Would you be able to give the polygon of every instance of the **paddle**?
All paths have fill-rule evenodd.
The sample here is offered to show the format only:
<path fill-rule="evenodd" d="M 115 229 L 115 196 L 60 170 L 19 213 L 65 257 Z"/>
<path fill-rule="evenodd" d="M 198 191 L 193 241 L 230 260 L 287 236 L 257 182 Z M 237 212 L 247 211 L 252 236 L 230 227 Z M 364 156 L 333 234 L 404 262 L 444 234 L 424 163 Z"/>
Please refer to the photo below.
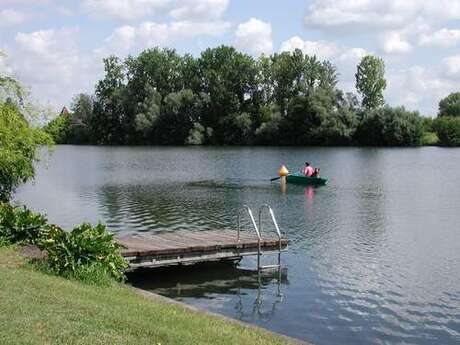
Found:
<path fill-rule="evenodd" d="M 277 177 L 270 179 L 271 182 L 277 180 L 281 178 L 281 176 L 280 176 L 278 177 Z M 286 175 L 288 176 L 291 174 Z"/>

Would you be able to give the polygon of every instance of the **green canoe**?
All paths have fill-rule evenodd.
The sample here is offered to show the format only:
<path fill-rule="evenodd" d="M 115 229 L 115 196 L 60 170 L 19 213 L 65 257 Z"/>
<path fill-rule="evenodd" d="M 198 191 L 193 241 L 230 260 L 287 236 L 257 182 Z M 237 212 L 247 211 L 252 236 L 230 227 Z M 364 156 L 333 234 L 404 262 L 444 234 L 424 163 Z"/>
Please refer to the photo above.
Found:
<path fill-rule="evenodd" d="M 289 183 L 305 185 L 313 185 L 317 186 L 324 185 L 327 183 L 327 179 L 319 177 L 307 177 L 305 176 L 301 173 L 292 173 L 294 174 L 290 174 L 286 177 L 286 181 Z"/>

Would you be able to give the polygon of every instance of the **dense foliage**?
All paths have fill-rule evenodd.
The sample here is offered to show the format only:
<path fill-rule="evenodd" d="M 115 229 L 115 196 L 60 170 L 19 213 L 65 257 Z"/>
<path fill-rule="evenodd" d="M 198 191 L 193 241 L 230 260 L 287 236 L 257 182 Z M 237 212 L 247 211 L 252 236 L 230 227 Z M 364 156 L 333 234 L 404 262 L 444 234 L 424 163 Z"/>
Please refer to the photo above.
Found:
<path fill-rule="evenodd" d="M 383 107 L 365 114 L 356 132 L 356 136 L 360 143 L 373 146 L 377 145 L 400 146 L 415 146 L 420 144 L 423 133 L 423 123 L 422 119 L 417 112 L 412 112 L 408 111 L 403 107 L 392 108 L 388 107 Z"/>
<path fill-rule="evenodd" d="M 384 77 L 385 71 L 385 66 L 383 60 L 377 57 L 368 55 L 363 58 L 357 67 L 356 80 L 356 87 L 362 98 L 362 104 L 365 109 L 374 109 L 384 105 L 384 101 L 383 92 L 386 87 L 386 81 Z"/>
<path fill-rule="evenodd" d="M 69 120 L 67 116 L 61 115 L 55 118 L 46 125 L 44 129 L 45 132 L 50 135 L 53 140 L 56 144 L 70 143 L 70 139 L 68 131 L 69 131 Z"/>
<path fill-rule="evenodd" d="M 337 145 L 361 144 L 384 145 L 414 145 L 418 140 L 418 122 L 414 119 L 415 113 L 410 114 L 398 108 L 385 111 L 385 132 L 370 143 L 363 135 L 356 136 L 356 129 L 366 127 L 364 121 L 374 117 L 372 111 L 384 105 L 382 93 L 386 85 L 383 60 L 372 56 L 364 57 L 357 70 L 357 88 L 363 98 L 362 106 L 354 94 L 343 92 L 337 88 L 338 74 L 334 65 L 327 61 L 321 61 L 300 51 L 277 53 L 255 59 L 228 46 L 221 46 L 204 50 L 199 57 L 178 54 L 175 50 L 154 48 L 143 51 L 140 55 L 122 60 L 114 56 L 105 59 L 105 77 L 97 83 L 94 96 L 78 95 L 73 102 L 70 115 L 66 115 L 49 125 L 49 131 L 57 141 L 67 143 L 96 144 L 233 145 Z M 390 137 L 391 124 L 399 132 Z M 54 128 L 63 128 L 63 136 L 55 133 Z"/>
<path fill-rule="evenodd" d="M 128 265 L 120 253 L 120 246 L 113 240 L 113 235 L 109 233 L 104 225 L 99 224 L 94 227 L 88 224 L 83 224 L 67 232 L 57 226 L 48 224 L 47 219 L 44 215 L 32 212 L 25 207 L 13 206 L 7 203 L 0 203 L 0 246 L 15 244 L 35 244 L 48 254 L 45 262 L 39 261 L 36 265 L 50 273 L 97 284 L 104 284 L 114 279 L 119 281 L 124 279 L 124 270 Z"/>
<path fill-rule="evenodd" d="M 460 92 L 455 92 L 457 93 L 452 93 L 445 98 L 440 101 L 439 106 L 439 111 L 438 116 L 441 117 L 460 117 Z"/>
<path fill-rule="evenodd" d="M 119 254 L 120 246 L 113 240 L 113 234 L 108 233 L 105 225 L 99 224 L 93 227 L 89 224 L 82 224 L 71 231 L 67 232 L 56 226 L 50 226 L 44 237 L 40 240 L 39 247 L 47 252 L 47 262 L 52 272 L 65 277 L 86 280 L 92 278 L 96 275 L 109 276 L 117 280 L 124 280 L 124 275 L 123 271 L 127 266 L 126 260 Z"/>
<path fill-rule="evenodd" d="M 433 126 L 439 139 L 439 144 L 443 146 L 460 146 L 460 117 L 439 117 L 434 121 Z"/>
<path fill-rule="evenodd" d="M 14 206 L 7 203 L 0 203 L 0 241 L 4 244 L 25 243 L 34 244 L 38 243 L 41 237 L 47 230 L 48 226 L 46 217 L 40 214 L 36 214 L 24 207 Z"/>
<path fill-rule="evenodd" d="M 4 202 L 9 200 L 14 189 L 21 184 L 34 177 L 34 163 L 39 159 L 39 150 L 42 145 L 51 143 L 51 138 L 43 131 L 37 128 L 32 128 L 21 113 L 16 105 L 9 101 L 0 105 L 0 202 Z"/>

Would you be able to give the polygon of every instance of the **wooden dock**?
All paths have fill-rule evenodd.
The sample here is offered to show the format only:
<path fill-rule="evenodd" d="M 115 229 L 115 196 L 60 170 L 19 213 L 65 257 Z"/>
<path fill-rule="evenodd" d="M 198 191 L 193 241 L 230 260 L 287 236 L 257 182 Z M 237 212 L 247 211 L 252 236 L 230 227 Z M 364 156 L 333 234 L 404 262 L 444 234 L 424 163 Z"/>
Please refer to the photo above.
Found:
<path fill-rule="evenodd" d="M 123 246 L 122 255 L 129 262 L 130 268 L 145 267 L 157 267 L 173 265 L 224 260 L 238 260 L 245 256 L 258 255 L 258 239 L 255 233 L 240 232 L 239 242 L 237 238 L 237 231 L 225 230 L 218 230 L 196 231 L 182 230 L 184 231 L 162 232 L 146 235 L 129 235 L 116 237 L 116 241 Z M 263 253 L 271 252 L 276 254 L 280 249 L 280 242 L 278 237 L 266 235 L 260 241 L 260 248 Z M 281 239 L 281 250 L 286 250 L 288 243 L 287 239 Z"/>

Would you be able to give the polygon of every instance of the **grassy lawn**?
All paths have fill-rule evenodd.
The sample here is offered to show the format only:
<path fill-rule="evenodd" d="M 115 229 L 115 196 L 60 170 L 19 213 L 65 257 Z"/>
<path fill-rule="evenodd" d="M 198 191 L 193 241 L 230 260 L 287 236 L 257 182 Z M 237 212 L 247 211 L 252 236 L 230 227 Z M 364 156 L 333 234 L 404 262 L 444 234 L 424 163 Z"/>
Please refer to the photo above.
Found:
<path fill-rule="evenodd" d="M 51 276 L 35 271 L 25 265 L 25 260 L 13 248 L 0 248 L 0 344 L 136 344 L 163 345 L 180 344 L 285 344 L 286 340 L 262 331 L 242 326 L 204 314 L 194 312 L 181 307 L 160 301 L 146 299 L 120 284 L 110 287 L 96 287 Z"/>

